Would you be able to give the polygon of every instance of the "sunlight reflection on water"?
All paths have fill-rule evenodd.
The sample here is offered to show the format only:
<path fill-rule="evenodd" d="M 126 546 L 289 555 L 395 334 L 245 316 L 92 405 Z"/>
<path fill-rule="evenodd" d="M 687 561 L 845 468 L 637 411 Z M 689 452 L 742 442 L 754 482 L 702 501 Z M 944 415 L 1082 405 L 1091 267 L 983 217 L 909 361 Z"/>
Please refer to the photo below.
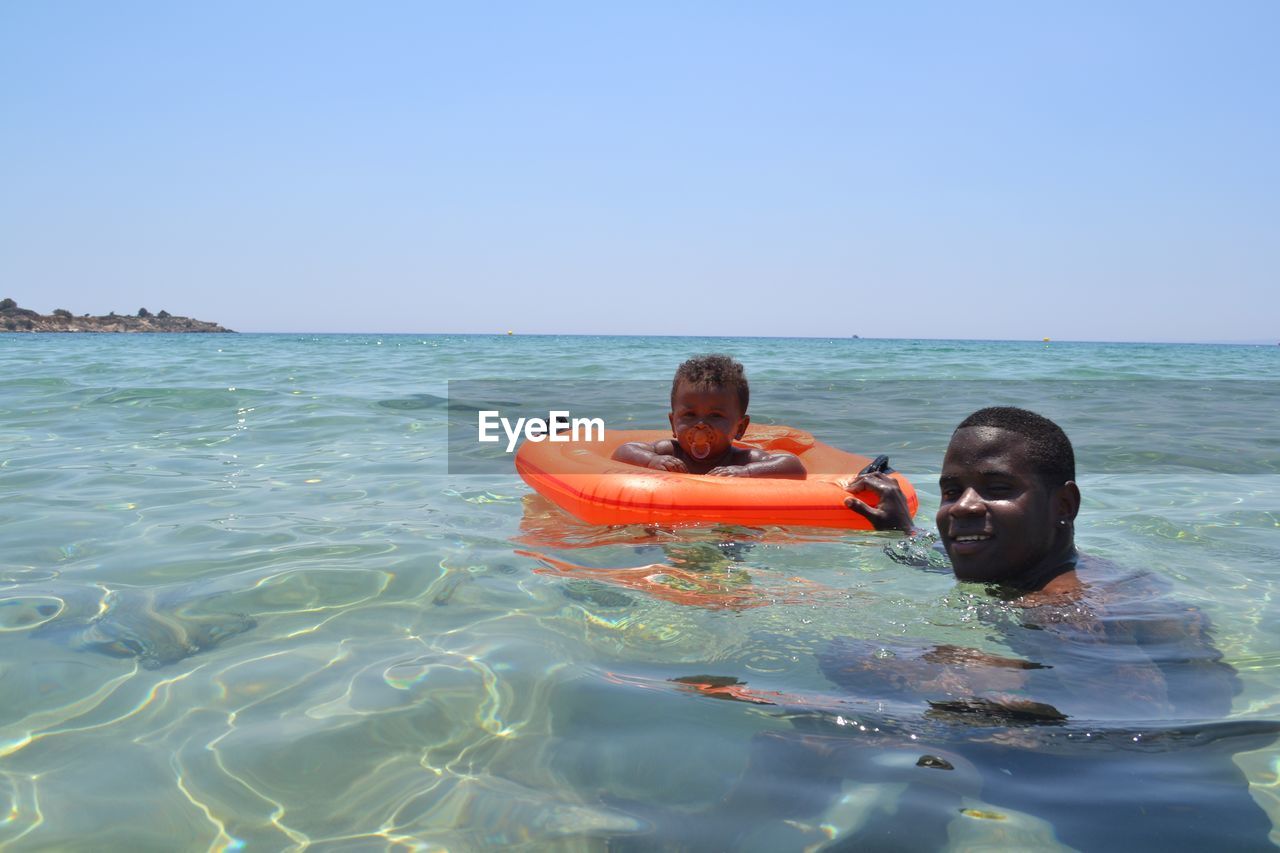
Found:
<path fill-rule="evenodd" d="M 514 474 L 447 476 L 443 397 L 445 380 L 547 374 L 662 380 L 687 353 L 730 348 L 756 377 L 936 379 L 958 370 L 956 353 L 1003 353 L 990 379 L 1106 377 L 1236 379 L 1274 372 L 1274 353 L 1210 347 L 1156 347 L 1138 371 L 1117 345 L 1069 345 L 1047 352 L 1011 344 L 628 339 L 625 361 L 595 339 L 241 336 L 59 341 L 0 339 L 4 423 L 0 454 L 0 843 L 15 850 L 72 847 L 223 849 L 276 849 L 293 845 L 594 849 L 615 842 L 693 839 L 698 816 L 756 828 L 758 849 L 795 849 L 892 820 L 940 823 L 951 847 L 1055 845 L 1065 827 L 987 797 L 983 768 L 947 746 L 955 732 L 913 707 L 841 693 L 820 662 L 836 639 L 856 637 L 888 652 L 911 640 L 1011 654 L 1000 633 L 1018 614 L 941 574 L 905 569 L 883 553 L 898 537 L 852 532 L 735 529 L 666 531 L 584 526 L 534 498 Z M 1169 580 L 1176 600 L 1199 607 L 1213 623 L 1215 644 L 1243 676 L 1232 717 L 1277 718 L 1279 639 L 1273 604 L 1280 499 L 1274 442 L 1234 445 L 1234 473 L 1212 473 L 1179 456 L 1177 431 L 1127 446 L 1099 445 L 1082 456 L 1079 542 L 1086 551 Z M 813 697 L 876 722 L 844 777 L 801 791 L 813 813 L 788 825 L 732 800 L 763 748 L 790 762 L 806 718 L 778 695 Z M 786 398 L 787 412 L 815 431 L 842 429 L 894 444 L 894 461 L 921 489 L 921 522 L 932 527 L 940 447 L 933 384 L 894 390 L 905 413 L 895 424 L 849 427 L 822 401 Z M 1275 747 L 1251 741 L 1238 759 L 1270 815 L 1278 816 Z M 1072 400 L 1081 436 L 1114 415 L 1119 397 L 1092 389 Z M 691 692 L 671 678 L 731 677 L 775 704 L 722 700 L 735 684 Z M 1220 425 L 1271 435 L 1273 411 L 1229 410 Z M 917 769 L 921 754 L 934 753 L 956 769 Z"/>

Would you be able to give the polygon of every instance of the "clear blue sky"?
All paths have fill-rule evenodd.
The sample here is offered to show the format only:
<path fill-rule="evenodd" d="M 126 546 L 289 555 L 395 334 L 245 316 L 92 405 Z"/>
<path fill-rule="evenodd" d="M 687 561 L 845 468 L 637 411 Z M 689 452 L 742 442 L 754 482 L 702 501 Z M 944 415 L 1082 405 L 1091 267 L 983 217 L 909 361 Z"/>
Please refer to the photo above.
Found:
<path fill-rule="evenodd" d="M 99 313 L 165 309 L 249 331 L 516 332 L 1168 340 L 1280 340 L 1280 2 L 574 3 L 83 2 L 11 0 L 0 5 L 0 293 L 31 309 Z"/>

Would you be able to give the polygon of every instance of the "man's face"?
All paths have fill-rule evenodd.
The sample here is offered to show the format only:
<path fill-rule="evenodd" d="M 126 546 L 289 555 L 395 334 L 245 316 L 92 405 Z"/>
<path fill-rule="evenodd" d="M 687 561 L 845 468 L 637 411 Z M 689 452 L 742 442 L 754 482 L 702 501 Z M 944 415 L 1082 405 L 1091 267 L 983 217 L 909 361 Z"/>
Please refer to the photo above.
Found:
<path fill-rule="evenodd" d="M 685 454 L 696 461 L 716 461 L 729 450 L 733 440 L 741 437 L 749 421 L 739 405 L 737 391 L 733 389 L 692 386 L 682 380 L 673 396 L 672 411 L 669 416 L 674 436 Z"/>
<path fill-rule="evenodd" d="M 1067 530 L 1058 526 L 1066 510 L 1041 481 L 1030 463 L 1027 438 L 1011 431 L 989 427 L 970 427 L 955 432 L 944 458 L 940 479 L 941 503 L 936 516 L 937 526 L 957 578 L 964 581 L 1011 582 L 1045 568 L 1045 562 L 1059 558 Z"/>

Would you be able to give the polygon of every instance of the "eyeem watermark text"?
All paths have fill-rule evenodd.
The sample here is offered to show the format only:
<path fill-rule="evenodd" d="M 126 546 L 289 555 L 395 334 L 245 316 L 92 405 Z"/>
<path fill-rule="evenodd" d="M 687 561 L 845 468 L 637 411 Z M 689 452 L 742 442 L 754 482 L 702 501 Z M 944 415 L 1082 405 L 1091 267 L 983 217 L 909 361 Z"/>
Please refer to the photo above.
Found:
<path fill-rule="evenodd" d="M 506 453 L 513 452 L 521 435 L 528 441 L 537 442 L 548 441 L 553 442 L 603 441 L 605 432 L 603 418 L 575 418 L 567 411 L 549 411 L 547 419 L 537 418 L 517 418 L 514 425 L 497 410 L 478 411 L 478 441 L 486 443 L 496 443 L 500 441 L 499 428 L 507 437 Z"/>

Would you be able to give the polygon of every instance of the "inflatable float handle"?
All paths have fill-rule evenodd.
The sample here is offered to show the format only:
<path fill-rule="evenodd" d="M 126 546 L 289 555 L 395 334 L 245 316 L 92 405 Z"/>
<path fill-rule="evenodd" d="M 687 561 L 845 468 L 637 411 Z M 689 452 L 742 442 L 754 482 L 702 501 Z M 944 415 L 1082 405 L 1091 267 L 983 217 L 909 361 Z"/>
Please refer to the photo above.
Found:
<path fill-rule="evenodd" d="M 859 471 L 857 476 L 862 476 L 871 473 L 878 473 L 891 474 L 896 472 L 889 464 L 889 458 L 886 454 L 881 454 Z"/>

